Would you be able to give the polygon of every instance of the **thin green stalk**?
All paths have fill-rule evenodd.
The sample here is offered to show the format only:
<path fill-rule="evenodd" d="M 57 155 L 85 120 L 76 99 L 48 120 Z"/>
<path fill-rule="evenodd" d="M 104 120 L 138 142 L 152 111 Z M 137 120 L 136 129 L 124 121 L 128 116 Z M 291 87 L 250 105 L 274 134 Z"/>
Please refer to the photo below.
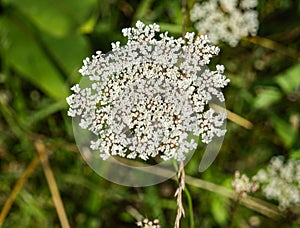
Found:
<path fill-rule="evenodd" d="M 195 227 L 194 224 L 194 219 L 193 210 L 192 199 L 190 194 L 186 186 L 184 190 L 184 191 L 187 197 L 189 210 L 190 227 L 190 228 L 194 228 Z"/>

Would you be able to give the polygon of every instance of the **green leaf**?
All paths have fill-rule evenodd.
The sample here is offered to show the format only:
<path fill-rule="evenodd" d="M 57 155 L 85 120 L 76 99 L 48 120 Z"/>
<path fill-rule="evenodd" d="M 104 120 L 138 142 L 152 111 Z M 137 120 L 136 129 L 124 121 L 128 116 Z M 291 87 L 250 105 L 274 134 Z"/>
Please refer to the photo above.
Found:
<path fill-rule="evenodd" d="M 211 211 L 214 218 L 216 222 L 220 225 L 225 225 L 228 218 L 228 210 L 227 205 L 228 201 L 226 198 L 222 197 L 213 197 L 212 200 L 211 207 Z"/>
<path fill-rule="evenodd" d="M 295 65 L 284 72 L 276 76 L 276 79 L 275 79 L 278 84 L 287 95 L 297 89 L 300 85 L 300 64 L 297 64 Z"/>
<path fill-rule="evenodd" d="M 23 14 L 27 16 L 36 27 L 43 31 L 55 36 L 60 37 L 64 36 L 75 30 L 86 23 L 86 21 L 90 20 L 89 16 L 90 17 L 93 11 L 97 12 L 95 7 L 98 1 L 94 0 L 66 0 L 62 1 L 58 0 L 21 0 L 23 1 L 15 0 L 6 0 L 6 4 L 11 4 L 15 7 L 19 9 Z M 99 17 L 95 13 L 92 18 Z"/>
<path fill-rule="evenodd" d="M 59 38 L 51 36 L 47 34 L 43 34 L 42 38 L 48 49 L 54 58 L 56 62 L 63 71 L 65 75 L 72 76 L 79 76 L 78 70 L 81 68 L 83 59 L 90 55 L 89 51 L 90 47 L 88 42 L 84 36 L 77 34 L 65 37 Z M 77 82 L 79 80 L 72 80 Z"/>
<path fill-rule="evenodd" d="M 58 0 L 46 0 L 51 4 L 55 3 L 57 9 L 67 16 L 70 19 L 77 24 L 82 24 L 86 22 L 89 18 L 90 17 L 92 12 L 94 11 L 98 11 L 97 6 L 98 8 L 98 4 L 100 7 L 102 3 L 101 3 L 96 0 L 83 0 L 85 1 L 79 0 L 62 0 L 64 1 Z M 37 0 L 35 1 L 39 1 L 41 0 Z M 94 16 L 96 15 L 95 13 Z"/>
<path fill-rule="evenodd" d="M 296 150 L 290 152 L 290 156 L 289 157 L 294 160 L 300 160 L 300 149 Z"/>
<path fill-rule="evenodd" d="M 255 99 L 254 102 L 254 107 L 259 109 L 262 108 L 266 108 L 281 99 L 282 95 L 280 91 L 276 88 L 274 87 L 266 87 L 262 89 L 262 90 Z"/>
<path fill-rule="evenodd" d="M 63 99 L 69 94 L 69 90 L 64 81 L 60 73 L 50 60 L 49 60 L 47 55 L 43 51 L 40 46 L 39 46 L 35 37 L 31 36 L 30 32 L 20 25 L 6 19 L 0 19 L 0 26 L 4 26 L 7 30 L 1 34 L 0 31 L 0 36 L 8 40 L 9 43 L 4 47 L 4 52 L 3 54 L 7 61 L 8 66 L 12 68 L 25 78 L 30 81 L 41 90 L 47 94 L 51 97 L 57 100 Z"/>
<path fill-rule="evenodd" d="M 53 35 L 58 36 L 63 36 L 67 34 L 71 31 L 74 26 L 74 23 L 71 18 L 58 8 L 58 4 L 54 4 L 53 1 L 45 0 L 21 0 L 23 1 L 15 0 L 11 0 L 7 2 L 12 4 L 16 7 L 34 23 L 36 27 Z"/>
<path fill-rule="evenodd" d="M 297 134 L 297 130 L 289 123 L 275 115 L 272 115 L 271 117 L 271 121 L 274 127 L 276 132 L 287 148 L 290 148 L 294 142 L 296 138 Z"/>

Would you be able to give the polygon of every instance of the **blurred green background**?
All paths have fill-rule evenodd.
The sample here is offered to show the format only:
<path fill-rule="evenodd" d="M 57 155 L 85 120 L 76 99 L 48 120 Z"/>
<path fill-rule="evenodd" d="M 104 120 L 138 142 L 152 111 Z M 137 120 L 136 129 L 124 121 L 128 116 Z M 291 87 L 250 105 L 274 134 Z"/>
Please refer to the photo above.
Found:
<path fill-rule="evenodd" d="M 163 30 L 178 38 L 181 34 L 181 1 L 155 0 L 130 1 L 124 0 L 1 0 L 0 5 L 0 183 L 0 207 L 2 211 L 5 203 L 11 194 L 18 193 L 13 201 L 6 217 L 0 221 L 4 227 L 60 227 L 60 223 L 44 173 L 42 166 L 36 163 L 31 163 L 37 155 L 36 142 L 40 139 L 47 151 L 50 165 L 71 227 L 135 227 L 135 219 L 131 212 L 133 208 L 149 219 L 159 218 L 162 227 L 173 227 L 177 204 L 173 196 L 177 185 L 176 181 L 170 180 L 158 185 L 144 188 L 132 188 L 120 186 L 105 180 L 92 171 L 82 158 L 76 147 L 72 131 L 71 118 L 66 115 L 67 107 L 65 99 L 70 93 L 69 88 L 80 80 L 79 70 L 85 57 L 90 56 L 97 50 L 109 51 L 111 42 L 120 40 L 123 45 L 126 41 L 122 36 L 121 29 L 135 24 L 137 19 L 147 23 L 157 22 Z M 300 139 L 299 135 L 300 113 L 300 0 L 260 0 L 258 7 L 260 26 L 257 37 L 243 39 L 236 48 L 220 43 L 221 54 L 213 60 L 212 67 L 216 64 L 225 64 L 226 74 L 232 83 L 225 89 L 226 105 L 229 110 L 251 122 L 254 126 L 246 128 L 241 124 L 227 121 L 227 132 L 222 149 L 212 166 L 202 174 L 197 171 L 202 151 L 198 152 L 186 168 L 186 174 L 229 188 L 236 169 L 253 176 L 261 168 L 265 168 L 272 156 L 282 155 L 287 159 L 300 159 Z M 223 196 L 192 186 L 188 186 L 192 195 L 195 227 L 229 227 L 233 218 L 232 211 L 235 202 Z M 299 207 L 284 213 L 278 219 L 272 219 L 254 210 L 240 206 L 234 216 L 236 227 L 299 227 L 300 213 Z M 19 180 L 24 180 L 24 184 L 17 193 L 12 190 Z M 186 217 L 182 222 L 182 227 L 189 227 L 188 211 Z M 24 171 L 30 166 L 33 170 L 24 178 Z M 194 31 L 192 24 L 188 22 L 188 31 Z M 194 1 L 188 0 L 188 8 L 192 7 Z M 265 199 L 261 193 L 256 193 L 257 198 Z M 187 208 L 186 197 L 184 203 Z"/>

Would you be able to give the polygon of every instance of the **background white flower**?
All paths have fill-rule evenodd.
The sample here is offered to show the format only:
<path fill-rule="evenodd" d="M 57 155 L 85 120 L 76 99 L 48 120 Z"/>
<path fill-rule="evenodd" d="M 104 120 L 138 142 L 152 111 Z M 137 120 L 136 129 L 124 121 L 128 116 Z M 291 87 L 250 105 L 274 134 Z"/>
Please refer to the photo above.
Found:
<path fill-rule="evenodd" d="M 254 176 L 250 179 L 246 174 L 242 174 L 242 176 L 238 170 L 235 173 L 235 178 L 233 182 L 232 181 L 232 186 L 234 187 L 236 192 L 242 197 L 246 197 L 248 193 L 253 193 L 257 191 L 259 187 L 259 185 L 256 180 L 258 179 L 256 178 L 258 177 Z"/>
<path fill-rule="evenodd" d="M 137 224 L 138 227 L 147 228 L 161 228 L 160 224 L 159 226 L 159 221 L 158 219 L 154 219 L 153 221 L 148 220 L 150 219 L 145 218 L 141 221 L 138 221 Z"/>
<path fill-rule="evenodd" d="M 295 205 L 300 205 L 300 162 L 295 160 L 289 160 L 285 163 L 283 157 L 273 157 L 268 165 L 267 169 L 263 169 L 258 172 L 257 176 L 257 180 L 261 183 L 263 192 L 268 199 L 273 199 L 279 201 L 279 209 L 284 210 L 289 207 Z"/>
<path fill-rule="evenodd" d="M 84 60 L 84 65 L 80 70 L 81 75 L 89 77 L 90 86 L 75 85 L 72 89 L 74 93 L 66 99 L 70 107 L 67 115 L 80 118 L 80 127 L 88 130 L 97 136 L 98 140 L 91 141 L 91 149 L 100 151 L 100 156 L 105 159 L 112 155 L 117 155 L 133 159 L 137 157 L 146 160 L 150 157 L 159 156 L 166 160 L 172 158 L 179 160 L 185 160 L 185 154 L 197 147 L 195 136 L 201 135 L 203 143 L 209 143 L 216 136 L 223 136 L 226 132 L 221 128 L 226 117 L 225 112 L 217 112 L 213 109 L 208 107 L 209 102 L 215 97 L 220 101 L 224 102 L 224 96 L 220 90 L 230 81 L 223 75 L 224 67 L 219 64 L 214 72 L 206 67 L 212 57 L 219 53 L 219 48 L 210 44 L 207 36 L 195 37 L 194 33 L 187 33 L 185 39 L 169 37 L 167 33 L 160 34 L 160 39 L 155 38 L 155 33 L 160 31 L 157 24 L 146 25 L 138 21 L 135 28 L 127 28 L 122 30 L 124 37 L 128 38 L 127 44 L 121 47 L 120 42 L 112 43 L 112 52 L 105 55 L 100 52 L 93 56 Z"/>
<path fill-rule="evenodd" d="M 214 44 L 215 43 L 222 41 L 227 43 L 232 46 L 236 46 L 241 38 L 250 35 L 254 36 L 257 32 L 259 24 L 258 19 L 258 13 L 254 9 L 257 5 L 257 0 L 211 0 L 200 3 L 196 3 L 190 11 L 190 15 L 191 21 L 195 22 L 195 27 L 199 33 L 203 34 L 207 34 Z"/>

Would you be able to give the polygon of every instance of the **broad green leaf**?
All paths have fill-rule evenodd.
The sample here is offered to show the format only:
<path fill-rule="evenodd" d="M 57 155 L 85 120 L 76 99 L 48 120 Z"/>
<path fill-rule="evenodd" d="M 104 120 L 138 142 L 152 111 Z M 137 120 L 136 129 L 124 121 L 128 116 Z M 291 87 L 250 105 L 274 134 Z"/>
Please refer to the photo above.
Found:
<path fill-rule="evenodd" d="M 10 20 L 2 19 L 0 21 L 0 25 L 5 26 L 6 30 L 4 37 L 9 40 L 9 44 L 5 47 L 4 52 L 4 56 L 7 60 L 7 64 L 25 78 L 30 81 L 36 86 L 47 94 L 51 97 L 58 100 L 63 99 L 69 94 L 69 90 L 64 81 L 60 73 L 49 59 L 47 55 L 43 51 L 33 36 L 31 36 L 30 32 L 21 26 L 16 24 Z"/>
<path fill-rule="evenodd" d="M 278 84 L 287 95 L 297 89 L 300 85 L 300 64 L 298 64 L 290 68 L 284 72 L 276 76 L 276 81 Z"/>
<path fill-rule="evenodd" d="M 75 27 L 74 23 L 70 17 L 61 10 L 59 8 L 59 4 L 54 4 L 54 2 L 49 0 L 21 0 L 23 1 L 15 0 L 7 1 L 12 4 L 16 7 L 34 23 L 36 27 L 53 35 L 58 36 L 63 36 L 70 33 L 73 27 Z"/>
<path fill-rule="evenodd" d="M 258 95 L 255 99 L 254 102 L 254 107 L 257 108 L 266 108 L 268 107 L 279 100 L 282 96 L 281 92 L 276 88 L 274 87 L 265 87 Z"/>
<path fill-rule="evenodd" d="M 297 136 L 297 130 L 289 123 L 275 115 L 274 114 L 271 118 L 271 121 L 274 127 L 276 132 L 287 148 L 290 148 L 294 142 Z"/>
<path fill-rule="evenodd" d="M 47 35 L 48 34 L 43 34 L 42 38 L 48 49 L 50 51 L 56 62 L 63 71 L 65 75 L 73 77 L 75 75 L 79 76 L 78 70 L 81 68 L 83 59 L 90 55 L 89 50 L 89 45 L 85 37 L 78 34 L 75 34 L 70 36 L 59 38 Z"/>
<path fill-rule="evenodd" d="M 300 149 L 296 150 L 290 152 L 290 156 L 289 157 L 294 160 L 300 160 Z"/>
<path fill-rule="evenodd" d="M 6 4 L 11 4 L 17 8 L 33 22 L 35 26 L 41 30 L 46 32 L 52 35 L 60 37 L 64 36 L 75 30 L 88 21 L 91 14 L 95 9 L 97 2 L 96 0 L 62 0 L 64 1 L 56 0 L 6 0 Z M 95 13 L 94 16 L 98 16 Z"/>
<path fill-rule="evenodd" d="M 58 0 L 46 0 L 52 4 L 55 3 L 57 9 L 64 13 L 66 15 L 74 22 L 76 22 L 76 24 L 80 24 L 80 25 L 86 22 L 94 11 L 97 11 L 97 7 L 101 7 L 102 3 L 96 0 L 62 0 L 64 1 Z"/>
<path fill-rule="evenodd" d="M 228 218 L 228 199 L 227 199 L 223 197 L 213 197 L 211 203 L 211 211 L 214 218 L 216 222 L 220 225 L 225 225 L 226 222 Z"/>

